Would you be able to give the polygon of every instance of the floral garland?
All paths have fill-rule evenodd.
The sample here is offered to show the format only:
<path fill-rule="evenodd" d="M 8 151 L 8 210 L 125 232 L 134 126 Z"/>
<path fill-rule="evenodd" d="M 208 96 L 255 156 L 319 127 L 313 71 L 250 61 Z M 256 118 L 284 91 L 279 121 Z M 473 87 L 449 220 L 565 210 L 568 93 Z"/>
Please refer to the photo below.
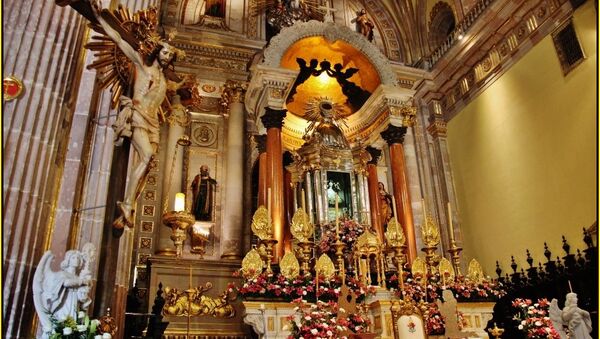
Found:
<path fill-rule="evenodd" d="M 342 282 L 340 277 L 336 276 L 332 279 L 325 279 L 321 275 L 318 280 L 318 292 L 316 289 L 316 278 L 300 275 L 292 279 L 288 279 L 282 275 L 273 273 L 269 274 L 264 272 L 252 279 L 245 279 L 242 285 L 238 287 L 233 284 L 228 285 L 231 290 L 236 289 L 243 299 L 256 298 L 268 298 L 281 299 L 288 301 L 300 298 L 310 300 L 316 300 L 315 293 L 320 300 L 328 301 L 333 300 L 337 301 L 341 290 Z M 368 295 L 374 294 L 376 290 L 374 286 L 366 286 L 352 276 L 346 276 L 346 284 L 356 297 L 357 302 L 361 302 Z M 241 272 L 235 272 L 234 276 L 239 277 Z"/>
<path fill-rule="evenodd" d="M 560 339 L 560 336 L 554 327 L 548 313 L 550 303 L 545 298 L 539 299 L 537 303 L 532 303 L 531 299 L 523 299 L 517 298 L 512 302 L 512 306 L 517 310 L 514 319 L 520 321 L 518 329 L 526 334 L 527 338 L 534 339 Z"/>
<path fill-rule="evenodd" d="M 297 305 L 294 310 L 299 314 L 299 323 L 295 322 L 296 314 L 291 315 L 287 318 L 291 324 L 289 339 L 301 338 L 305 339 L 328 338 L 348 338 L 345 334 L 349 332 L 358 333 L 364 333 L 368 330 L 370 323 L 368 319 L 358 314 L 353 314 L 343 319 L 339 318 L 338 314 L 344 310 L 340 309 L 337 303 L 333 301 L 325 302 L 320 301 L 315 304 L 309 304 L 306 300 L 298 299 L 292 302 Z"/>

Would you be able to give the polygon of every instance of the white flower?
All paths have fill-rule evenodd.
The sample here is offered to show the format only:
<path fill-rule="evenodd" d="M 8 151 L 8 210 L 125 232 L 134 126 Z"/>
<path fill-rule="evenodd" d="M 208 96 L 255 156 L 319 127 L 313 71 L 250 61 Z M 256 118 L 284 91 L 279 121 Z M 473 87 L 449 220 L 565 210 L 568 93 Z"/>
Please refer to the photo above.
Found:
<path fill-rule="evenodd" d="M 333 334 L 329 329 L 326 333 L 327 333 L 327 335 L 331 337 Z"/>
<path fill-rule="evenodd" d="M 63 328 L 63 335 L 69 335 L 73 333 L 71 332 L 73 332 L 71 327 L 67 327 Z"/>
<path fill-rule="evenodd" d="M 542 322 L 538 320 L 538 322 L 537 320 L 534 324 L 539 327 L 540 326 L 542 326 Z"/>
<path fill-rule="evenodd" d="M 524 321 L 523 319 L 521 322 L 522 325 L 525 325 L 526 323 L 525 319 Z"/>
<path fill-rule="evenodd" d="M 529 306 L 528 308 L 529 310 L 533 310 L 534 308 L 534 306 Z"/>
<path fill-rule="evenodd" d="M 94 319 L 90 321 L 90 325 L 95 325 L 97 328 L 100 324 L 100 321 L 96 319 Z"/>
<path fill-rule="evenodd" d="M 103 333 L 102 338 L 105 339 L 112 339 L 112 335 L 109 333 Z"/>
<path fill-rule="evenodd" d="M 344 308 L 340 307 L 339 309 L 339 313 L 345 313 L 346 312 Z"/>
<path fill-rule="evenodd" d="M 306 317 L 305 315 L 305 320 L 310 321 L 312 318 L 311 317 L 307 315 Z"/>
<path fill-rule="evenodd" d="M 93 339 L 102 339 L 102 335 L 97 335 L 93 337 L 95 338 Z"/>
<path fill-rule="evenodd" d="M 87 326 L 85 325 L 77 325 L 77 331 L 80 332 L 85 332 L 87 328 Z"/>
<path fill-rule="evenodd" d="M 523 325 L 519 325 L 518 328 L 520 330 L 524 329 L 523 328 Z"/>
<path fill-rule="evenodd" d="M 85 312 L 81 311 L 79 311 L 78 314 L 78 319 L 83 319 L 85 316 Z"/>
<path fill-rule="evenodd" d="M 310 332 L 314 335 L 316 335 L 318 332 L 318 330 L 313 328 Z"/>
<path fill-rule="evenodd" d="M 307 295 L 307 291 L 305 289 L 302 293 L 302 295 L 306 296 Z"/>

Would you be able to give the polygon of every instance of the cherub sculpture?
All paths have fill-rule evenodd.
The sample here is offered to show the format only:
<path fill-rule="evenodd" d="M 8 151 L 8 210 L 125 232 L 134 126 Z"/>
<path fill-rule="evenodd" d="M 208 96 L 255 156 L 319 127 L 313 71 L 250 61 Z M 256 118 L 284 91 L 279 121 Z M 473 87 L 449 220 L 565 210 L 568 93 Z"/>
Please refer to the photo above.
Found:
<path fill-rule="evenodd" d="M 34 305 L 42 326 L 42 338 L 47 338 L 53 329 L 52 318 L 62 322 L 68 318 L 77 319 L 78 311 L 87 309 L 91 302 L 89 294 L 92 277 L 89 265 L 95 260 L 95 248 L 93 244 L 89 243 L 83 246 L 82 251 L 72 250 L 67 251 L 63 260 L 60 265 L 61 271 L 53 271 L 50 266 L 55 256 L 48 250 L 42 257 L 34 275 L 33 290 Z"/>
<path fill-rule="evenodd" d="M 550 317 L 555 328 L 560 335 L 562 339 L 566 338 L 575 339 L 592 339 L 589 333 L 592 331 L 592 325 L 589 312 L 582 309 L 577 306 L 577 294 L 572 292 L 566 295 L 565 305 L 562 310 L 558 307 L 558 303 L 557 299 L 552 299 L 549 310 Z M 565 332 L 565 327 L 567 328 L 567 332 Z"/>

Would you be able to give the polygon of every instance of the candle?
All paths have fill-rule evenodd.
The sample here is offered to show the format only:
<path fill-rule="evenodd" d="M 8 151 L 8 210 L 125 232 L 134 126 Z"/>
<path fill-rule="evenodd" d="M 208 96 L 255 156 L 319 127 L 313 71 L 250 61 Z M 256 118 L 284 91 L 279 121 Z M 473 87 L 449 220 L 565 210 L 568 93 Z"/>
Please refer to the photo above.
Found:
<path fill-rule="evenodd" d="M 423 198 L 422 201 L 422 203 L 423 217 L 425 221 L 427 217 L 426 210 L 425 200 Z"/>
<path fill-rule="evenodd" d="M 335 204 L 336 226 L 336 235 L 339 240 L 339 226 L 338 209 L 338 196 L 336 192 Z"/>
<path fill-rule="evenodd" d="M 454 234 L 452 220 L 451 206 L 449 201 L 447 204 L 448 218 L 449 224 L 449 228 L 450 238 L 451 242 L 454 242 Z"/>
<path fill-rule="evenodd" d="M 267 203 L 267 210 L 270 215 L 271 207 L 271 188 L 268 188 Z"/>
<path fill-rule="evenodd" d="M 399 217 L 397 213 L 397 208 L 395 198 L 393 195 L 392 198 L 393 208 L 394 216 L 397 222 L 399 219 Z"/>
<path fill-rule="evenodd" d="M 180 192 L 178 193 L 176 193 L 175 198 L 174 211 L 179 212 L 184 211 L 185 209 L 185 194 Z"/>
<path fill-rule="evenodd" d="M 301 201 L 302 205 L 302 209 L 307 213 L 309 212 L 306 209 L 306 200 L 304 187 L 301 192 L 302 196 L 302 200 Z"/>

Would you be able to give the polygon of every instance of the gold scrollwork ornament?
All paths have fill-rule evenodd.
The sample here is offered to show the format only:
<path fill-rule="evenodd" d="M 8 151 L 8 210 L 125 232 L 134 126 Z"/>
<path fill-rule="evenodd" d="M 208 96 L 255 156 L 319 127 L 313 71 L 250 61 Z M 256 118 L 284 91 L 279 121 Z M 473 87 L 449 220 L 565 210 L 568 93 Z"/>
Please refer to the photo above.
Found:
<path fill-rule="evenodd" d="M 262 272 L 263 266 L 263 262 L 260 255 L 257 250 L 253 249 L 248 252 L 245 256 L 242 261 L 242 265 L 241 270 L 244 277 L 248 279 L 253 279 L 259 276 Z"/>
<path fill-rule="evenodd" d="M 280 263 L 280 267 L 281 273 L 286 279 L 292 279 L 297 278 L 300 272 L 300 268 L 299 263 L 295 255 L 291 252 L 287 252 L 283 257 Z"/>
<path fill-rule="evenodd" d="M 427 247 L 434 247 L 438 245 L 440 241 L 440 235 L 439 230 L 432 217 L 427 215 L 424 223 L 421 227 L 422 236 L 423 242 Z"/>
<path fill-rule="evenodd" d="M 440 275 L 446 279 L 454 280 L 455 275 L 453 267 L 451 263 L 448 259 L 444 257 L 443 259 L 442 257 L 439 263 L 439 267 L 438 267 Z"/>
<path fill-rule="evenodd" d="M 272 232 L 272 227 L 271 222 L 268 211 L 266 207 L 261 205 L 256 211 L 253 216 L 251 228 L 253 232 L 259 239 L 264 240 L 271 238 Z"/>
<path fill-rule="evenodd" d="M 427 270 L 427 266 L 425 260 L 420 257 L 418 257 L 413 261 L 411 271 L 413 276 L 418 276 L 420 275 L 421 277 L 426 279 Z"/>

